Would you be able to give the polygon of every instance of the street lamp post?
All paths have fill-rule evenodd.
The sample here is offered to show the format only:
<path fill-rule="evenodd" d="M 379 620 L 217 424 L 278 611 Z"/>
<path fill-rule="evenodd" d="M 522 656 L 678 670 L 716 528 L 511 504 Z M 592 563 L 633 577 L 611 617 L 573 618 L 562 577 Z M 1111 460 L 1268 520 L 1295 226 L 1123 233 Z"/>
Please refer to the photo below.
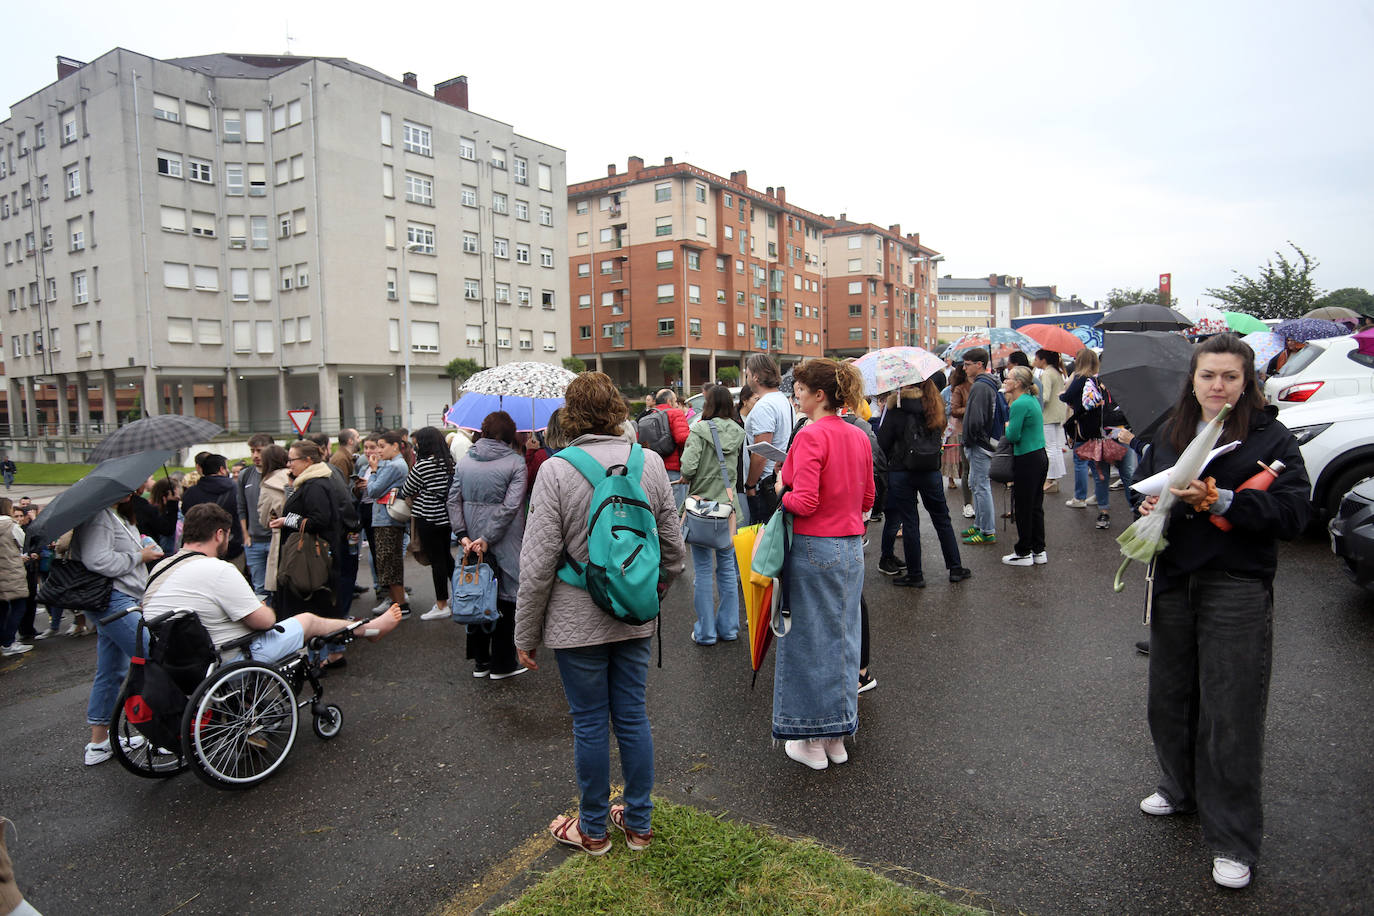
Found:
<path fill-rule="evenodd" d="M 403 361 L 403 388 L 405 429 L 414 432 L 413 417 L 413 404 L 411 390 L 411 333 L 409 317 L 409 306 L 410 302 L 407 263 L 406 257 L 407 253 L 419 250 L 422 246 L 417 243 L 409 243 L 401 248 L 401 276 L 397 281 L 402 287 L 402 339 Z"/>

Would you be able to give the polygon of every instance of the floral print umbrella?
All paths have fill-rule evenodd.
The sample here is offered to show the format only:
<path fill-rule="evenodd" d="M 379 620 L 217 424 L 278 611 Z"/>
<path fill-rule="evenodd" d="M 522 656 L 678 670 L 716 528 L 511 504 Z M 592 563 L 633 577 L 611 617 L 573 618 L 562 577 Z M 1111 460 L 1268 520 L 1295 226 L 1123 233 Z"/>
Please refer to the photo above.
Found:
<path fill-rule="evenodd" d="M 564 394 L 568 385 L 577 375 L 561 367 L 543 363 L 517 362 L 482 371 L 470 377 L 461 388 L 459 399 L 444 418 L 449 424 L 465 429 L 480 429 L 483 420 L 492 412 L 505 410 L 515 421 L 517 430 L 526 432 L 547 428 L 550 414 L 564 404 Z"/>
<path fill-rule="evenodd" d="M 871 352 L 855 360 L 854 365 L 864 379 L 866 396 L 895 390 L 910 385 L 919 384 L 937 372 L 946 369 L 943 360 L 923 348 L 910 346 L 888 348 Z"/>
<path fill-rule="evenodd" d="M 1333 321 L 1314 318 L 1298 318 L 1283 322 L 1273 328 L 1273 332 L 1285 340 L 1296 340 L 1305 342 L 1311 340 L 1342 336 L 1350 333 L 1350 329 L 1344 325 Z"/>
<path fill-rule="evenodd" d="M 1193 325 L 1185 330 L 1185 335 L 1191 337 L 1199 337 L 1225 333 L 1231 329 L 1223 312 L 1219 309 L 1209 305 L 1199 304 L 1187 305 L 1181 304 L 1174 306 L 1174 309 L 1192 321 Z"/>
<path fill-rule="evenodd" d="M 1265 367 L 1272 358 L 1284 349 L 1284 339 L 1267 329 L 1246 335 L 1241 339 L 1253 350 L 1255 358 L 1255 367 L 1257 372 L 1263 372 Z"/>
<path fill-rule="evenodd" d="M 1005 359 L 1015 350 L 1020 350 L 1032 357 L 1041 346 L 1036 340 L 1011 328 L 995 327 L 966 335 L 953 342 L 948 351 L 949 356 L 956 361 L 961 359 L 966 351 L 978 347 L 987 348 L 994 363 Z"/>

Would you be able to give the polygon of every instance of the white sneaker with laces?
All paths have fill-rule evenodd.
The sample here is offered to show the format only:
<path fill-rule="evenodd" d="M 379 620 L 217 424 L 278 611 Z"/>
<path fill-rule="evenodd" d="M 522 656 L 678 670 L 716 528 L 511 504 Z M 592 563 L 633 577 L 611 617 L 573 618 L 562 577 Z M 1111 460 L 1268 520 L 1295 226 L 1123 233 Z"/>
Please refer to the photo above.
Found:
<path fill-rule="evenodd" d="M 1140 809 L 1147 814 L 1157 816 L 1165 816 L 1174 814 L 1176 809 L 1162 794 L 1155 792 L 1140 802 Z"/>
<path fill-rule="evenodd" d="M 1033 565 L 1033 558 L 1031 554 L 1024 555 L 1020 555 L 1013 552 L 1002 557 L 1001 561 L 1004 565 L 1020 567 L 1028 567 Z"/>
<path fill-rule="evenodd" d="M 113 755 L 110 741 L 108 737 L 101 743 L 88 743 L 85 747 L 85 753 L 84 762 L 86 766 L 94 766 L 109 760 Z M 126 739 L 120 738 L 122 749 L 127 753 L 143 746 L 145 739 L 139 735 Z"/>
<path fill-rule="evenodd" d="M 963 509 L 963 517 L 967 519 L 974 518 L 975 514 L 974 506 L 966 504 Z"/>
<path fill-rule="evenodd" d="M 822 742 L 807 740 L 786 740 L 785 745 L 785 751 L 788 757 L 814 770 L 825 770 L 829 764 L 829 760 Z"/>
<path fill-rule="evenodd" d="M 1225 857 L 1215 857 L 1213 861 L 1214 865 L 1212 875 L 1215 883 L 1224 887 L 1237 889 L 1246 887 L 1250 883 L 1251 877 L 1251 868 L 1242 863 Z"/>
<path fill-rule="evenodd" d="M 43 640 L 53 636 L 59 635 L 59 631 L 56 627 L 51 627 L 41 632 L 40 632 L 35 635 L 35 640 Z"/>
<path fill-rule="evenodd" d="M 1096 499 L 1095 494 L 1087 497 L 1084 503 L 1087 506 L 1095 506 L 1098 504 Z"/>
<path fill-rule="evenodd" d="M 0 655 L 7 657 L 11 657 L 21 655 L 32 650 L 34 646 L 16 641 L 8 646 L 0 647 Z"/>
<path fill-rule="evenodd" d="M 1066 501 L 1065 505 L 1072 508 L 1085 508 L 1088 504 L 1085 500 L 1081 500 L 1076 498 L 1071 498 Z"/>
<path fill-rule="evenodd" d="M 1047 564 L 1048 560 L 1047 552 L 1041 551 L 1032 554 L 1034 564 L 1039 565 L 1043 565 Z"/>
<path fill-rule="evenodd" d="M 447 619 L 451 618 L 451 613 L 449 609 L 445 607 L 441 607 L 436 604 L 432 608 L 421 615 L 420 620 L 428 620 Z"/>

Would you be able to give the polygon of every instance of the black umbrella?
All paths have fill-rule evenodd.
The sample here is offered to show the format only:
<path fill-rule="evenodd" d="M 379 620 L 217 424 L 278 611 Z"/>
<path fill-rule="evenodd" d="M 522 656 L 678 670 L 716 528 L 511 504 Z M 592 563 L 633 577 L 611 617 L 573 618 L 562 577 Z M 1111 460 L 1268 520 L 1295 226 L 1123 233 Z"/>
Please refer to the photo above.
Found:
<path fill-rule="evenodd" d="M 118 502 L 142 485 L 153 471 L 172 457 L 173 451 L 157 450 L 105 460 L 75 484 L 48 503 L 26 530 L 26 538 L 30 544 L 46 544 L 90 519 L 103 509 Z"/>
<path fill-rule="evenodd" d="M 1173 332 L 1149 331 L 1129 333 L 1117 331 L 1105 334 L 1105 344 L 1101 360 L 1101 378 L 1122 409 L 1135 435 L 1148 435 L 1156 429 L 1177 402 L 1187 378 L 1193 346 L 1187 339 Z"/>
<path fill-rule="evenodd" d="M 1155 304 L 1143 303 L 1119 307 L 1108 313 L 1095 327 L 1103 331 L 1131 331 L 1129 332 L 1183 330 L 1193 326 L 1194 322 L 1178 312 L 1166 306 Z"/>
<path fill-rule="evenodd" d="M 92 452 L 91 459 L 98 462 L 111 458 L 159 449 L 179 449 L 211 438 L 225 432 L 223 428 L 209 421 L 195 417 L 169 414 L 149 417 L 136 421 L 118 429 L 106 437 Z"/>

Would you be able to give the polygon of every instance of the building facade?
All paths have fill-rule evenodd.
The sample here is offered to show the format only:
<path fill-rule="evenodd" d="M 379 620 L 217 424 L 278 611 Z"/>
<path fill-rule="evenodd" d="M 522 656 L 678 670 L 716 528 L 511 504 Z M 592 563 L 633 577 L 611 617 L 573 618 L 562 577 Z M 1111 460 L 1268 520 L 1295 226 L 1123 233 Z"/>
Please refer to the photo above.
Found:
<path fill-rule="evenodd" d="M 15 436 L 95 431 L 114 423 L 119 388 L 135 390 L 142 413 L 200 412 L 235 430 L 284 429 L 286 409 L 313 407 L 318 431 L 349 425 L 372 427 L 379 406 L 387 424 L 435 422 L 451 394 L 443 366 L 457 356 L 489 366 L 521 359 L 556 361 L 569 353 L 565 155 L 562 149 L 518 134 L 510 125 L 469 111 L 463 76 L 422 92 L 413 73 L 399 81 L 345 59 L 221 54 L 163 61 L 117 48 L 88 64 L 59 58 L 58 80 L 14 105 L 0 128 L 0 287 L 8 301 L 3 320 L 9 422 Z"/>
<path fill-rule="evenodd" d="M 665 383 L 661 359 L 671 353 L 682 358 L 684 391 L 716 378 L 720 365 L 739 365 L 747 352 L 765 351 L 785 366 L 826 351 L 823 293 L 824 232 L 832 221 L 787 202 L 785 187 L 753 190 L 743 170 L 726 177 L 668 159 L 660 166 L 646 167 L 640 157 L 630 157 L 624 174 L 611 165 L 606 177 L 568 187 L 568 239 L 573 353 L 621 384 L 653 387 Z"/>
<path fill-rule="evenodd" d="M 966 334 L 994 327 L 1010 328 L 1012 318 L 1055 313 L 1059 300 L 1055 286 L 1026 287 L 1021 278 L 1008 275 L 991 274 L 986 277 L 970 278 L 942 277 L 938 279 L 938 338 L 949 343 Z"/>
<path fill-rule="evenodd" d="M 824 233 L 825 297 L 827 352 L 838 357 L 860 356 L 868 350 L 894 346 L 919 346 L 934 351 L 937 335 L 934 266 L 941 258 L 937 252 L 921 245 L 919 233 L 903 236 L 899 224 L 885 230 L 873 224 L 851 223 L 843 215 Z"/>

